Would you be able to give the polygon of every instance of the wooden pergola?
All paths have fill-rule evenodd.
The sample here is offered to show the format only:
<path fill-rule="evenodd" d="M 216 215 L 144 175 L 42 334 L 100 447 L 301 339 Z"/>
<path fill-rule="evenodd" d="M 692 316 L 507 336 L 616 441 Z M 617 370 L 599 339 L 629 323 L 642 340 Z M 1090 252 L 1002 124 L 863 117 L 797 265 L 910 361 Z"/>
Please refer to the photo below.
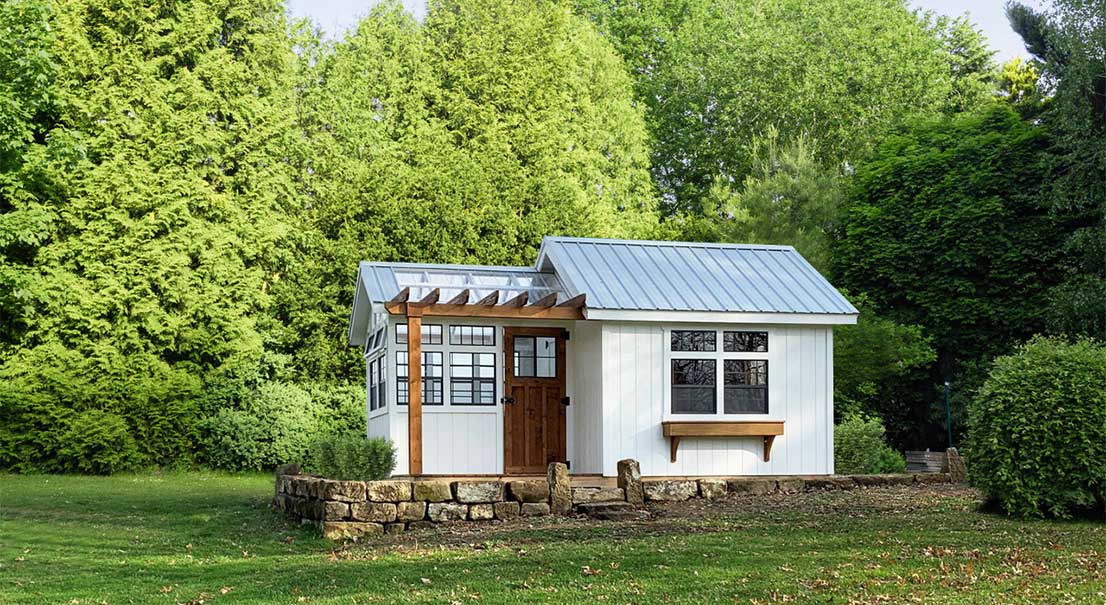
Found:
<path fill-rule="evenodd" d="M 470 302 L 471 290 L 466 288 L 446 302 L 440 302 L 441 289 L 436 287 L 418 301 L 410 301 L 410 287 L 405 287 L 391 300 L 384 305 L 389 314 L 406 316 L 407 328 L 408 380 L 408 439 L 409 475 L 422 475 L 422 398 L 421 337 L 422 317 L 431 316 L 513 319 L 583 320 L 586 295 L 581 294 L 558 303 L 558 294 L 554 292 L 530 302 L 528 292 L 524 291 L 501 303 L 501 293 L 497 290 L 474 302 Z"/>

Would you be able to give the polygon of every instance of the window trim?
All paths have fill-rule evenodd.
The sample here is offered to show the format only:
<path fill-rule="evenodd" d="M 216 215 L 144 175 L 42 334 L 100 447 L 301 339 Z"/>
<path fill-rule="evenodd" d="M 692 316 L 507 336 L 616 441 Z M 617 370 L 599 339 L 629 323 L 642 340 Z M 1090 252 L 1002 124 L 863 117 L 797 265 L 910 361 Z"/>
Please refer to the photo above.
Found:
<path fill-rule="evenodd" d="M 770 370 L 767 388 L 767 413 L 725 413 L 725 360 L 767 361 L 769 369 L 775 367 L 775 376 L 781 376 L 778 355 L 782 345 L 778 342 L 778 332 L 773 328 L 761 325 L 707 324 L 672 324 L 663 328 L 663 358 L 662 421 L 775 421 L 781 418 L 777 409 L 778 387 L 773 387 Z M 716 359 L 715 378 L 715 414 L 676 413 L 672 412 L 673 392 L 671 363 L 673 359 Z M 716 350 L 712 352 L 704 351 L 673 351 L 671 345 L 671 332 L 681 330 L 716 331 Z M 724 332 L 764 332 L 768 333 L 768 352 L 724 352 Z"/>

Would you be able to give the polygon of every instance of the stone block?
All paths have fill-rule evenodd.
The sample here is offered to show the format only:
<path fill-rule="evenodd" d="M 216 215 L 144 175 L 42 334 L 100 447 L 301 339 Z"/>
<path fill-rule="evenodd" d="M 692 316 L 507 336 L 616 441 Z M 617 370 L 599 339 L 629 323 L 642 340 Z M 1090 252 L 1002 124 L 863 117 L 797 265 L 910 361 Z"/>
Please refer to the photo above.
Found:
<path fill-rule="evenodd" d="M 323 519 L 327 521 L 338 521 L 347 519 L 350 515 L 350 505 L 344 502 L 330 501 L 323 501 Z"/>
<path fill-rule="evenodd" d="M 397 504 L 397 520 L 405 522 L 422 520 L 426 516 L 427 502 L 401 502 Z"/>
<path fill-rule="evenodd" d="M 549 483 L 545 480 L 538 479 L 536 480 L 520 480 L 507 483 L 507 490 L 511 499 L 520 502 L 528 503 L 543 502 L 548 502 L 549 498 Z"/>
<path fill-rule="evenodd" d="M 404 523 L 400 522 L 394 523 L 389 523 L 384 526 L 384 530 L 386 534 L 392 535 L 403 534 L 406 528 Z"/>
<path fill-rule="evenodd" d="M 384 527 L 380 524 L 376 523 L 349 521 L 327 521 L 322 523 L 322 535 L 326 538 L 332 540 L 356 540 L 362 537 L 383 535 Z"/>
<path fill-rule="evenodd" d="M 453 490 L 454 498 L 457 502 L 474 504 L 499 502 L 504 500 L 504 484 L 499 481 L 459 481 L 453 483 Z"/>
<path fill-rule="evenodd" d="M 657 480 L 643 482 L 644 499 L 652 501 L 686 501 L 698 494 L 698 483 L 693 480 Z"/>
<path fill-rule="evenodd" d="M 397 511 L 397 507 L 395 503 L 366 502 L 350 503 L 350 515 L 352 519 L 360 521 L 368 521 L 380 523 L 388 523 L 396 521 Z"/>
<path fill-rule="evenodd" d="M 914 474 L 904 473 L 898 474 L 888 474 L 883 476 L 887 485 L 911 485 L 915 483 L 915 478 Z"/>
<path fill-rule="evenodd" d="M 324 480 L 319 481 L 319 495 L 320 499 L 347 502 L 357 502 L 366 500 L 365 482 L 355 481 Z"/>
<path fill-rule="evenodd" d="M 919 484 L 949 483 L 949 473 L 919 473 L 915 475 L 915 482 Z"/>
<path fill-rule="evenodd" d="M 805 481 L 801 478 L 782 478 L 777 480 L 777 486 L 779 491 L 785 493 L 794 493 L 803 491 L 805 488 Z"/>
<path fill-rule="evenodd" d="M 567 467 L 564 463 L 554 462 L 548 466 L 547 478 L 550 494 L 550 513 L 555 514 L 566 514 L 570 512 L 572 505 L 571 482 Z"/>
<path fill-rule="evenodd" d="M 518 517 L 520 513 L 520 502 L 506 501 L 493 504 L 494 514 L 495 518 L 503 520 L 513 519 Z"/>
<path fill-rule="evenodd" d="M 437 522 L 466 520 L 468 512 L 468 506 L 464 504 L 460 504 L 447 502 L 431 503 L 428 506 L 428 518 L 432 521 Z"/>
<path fill-rule="evenodd" d="M 392 502 L 392 503 L 411 500 L 412 490 L 410 481 L 390 480 L 384 481 L 371 481 L 365 483 L 366 500 L 373 502 Z"/>
<path fill-rule="evenodd" d="M 822 477 L 812 477 L 805 479 L 805 489 L 836 490 L 845 490 L 854 488 L 856 485 L 855 481 L 850 477 L 828 476 Z"/>
<path fill-rule="evenodd" d="M 435 523 L 431 521 L 427 520 L 420 520 L 407 523 L 407 530 L 411 531 L 418 530 L 434 529 Z"/>
<path fill-rule="evenodd" d="M 469 519 L 475 521 L 486 520 L 490 520 L 494 518 L 494 508 L 492 503 L 478 503 L 469 506 Z"/>
<path fill-rule="evenodd" d="M 717 478 L 705 478 L 699 480 L 699 496 L 705 499 L 717 499 L 725 496 L 727 489 L 726 480 Z"/>
<path fill-rule="evenodd" d="M 851 478 L 858 486 L 865 487 L 873 487 L 890 485 L 886 475 L 852 475 Z"/>
<path fill-rule="evenodd" d="M 946 451 L 946 466 L 948 470 L 950 482 L 957 483 L 965 483 L 969 480 L 965 461 L 956 448 L 948 448 Z"/>
<path fill-rule="evenodd" d="M 597 502 L 610 502 L 614 501 L 625 502 L 625 494 L 622 488 L 616 488 L 581 487 L 572 489 L 572 497 L 574 505 L 579 504 Z"/>
<path fill-rule="evenodd" d="M 452 494 L 449 482 L 442 480 L 426 480 L 424 481 L 415 481 L 413 485 L 414 496 L 414 500 L 428 502 L 444 502 L 452 500 Z"/>
<path fill-rule="evenodd" d="M 624 459 L 617 462 L 617 486 L 623 489 L 626 501 L 635 505 L 641 505 L 644 501 L 644 494 L 642 483 L 639 463 L 633 459 Z"/>
<path fill-rule="evenodd" d="M 726 481 L 728 491 L 736 494 L 751 495 L 767 495 L 775 492 L 777 485 L 776 480 L 772 479 L 763 479 L 762 478 L 733 478 Z"/>
<path fill-rule="evenodd" d="M 525 517 L 550 515 L 550 505 L 547 503 L 522 503 L 520 509 L 520 515 Z"/>

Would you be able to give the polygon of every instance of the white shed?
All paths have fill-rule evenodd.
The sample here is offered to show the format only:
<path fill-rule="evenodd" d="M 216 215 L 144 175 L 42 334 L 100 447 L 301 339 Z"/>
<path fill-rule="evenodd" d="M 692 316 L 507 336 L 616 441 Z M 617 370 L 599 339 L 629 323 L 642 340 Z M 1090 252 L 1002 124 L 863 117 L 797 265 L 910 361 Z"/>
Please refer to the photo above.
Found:
<path fill-rule="evenodd" d="M 791 247 L 546 237 L 533 268 L 364 262 L 360 265 L 348 335 L 349 343 L 363 348 L 366 365 L 368 436 L 390 438 L 398 451 L 397 475 L 543 475 L 549 462 L 566 461 L 572 473 L 614 476 L 618 459 L 636 458 L 644 476 L 821 475 L 833 473 L 833 325 L 856 323 L 857 310 Z"/>

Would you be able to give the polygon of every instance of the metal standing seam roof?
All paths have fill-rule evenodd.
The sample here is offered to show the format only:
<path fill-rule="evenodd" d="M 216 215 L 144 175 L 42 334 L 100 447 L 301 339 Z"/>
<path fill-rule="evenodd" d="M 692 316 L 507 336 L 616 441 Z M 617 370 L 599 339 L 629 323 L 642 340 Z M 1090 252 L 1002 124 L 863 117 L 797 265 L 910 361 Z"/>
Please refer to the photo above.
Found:
<path fill-rule="evenodd" d="M 859 312 L 791 246 L 698 243 L 547 237 L 543 241 L 535 268 L 554 271 L 566 288 L 569 297 L 586 292 L 588 309 L 741 312 L 853 315 Z"/>
<path fill-rule="evenodd" d="M 858 311 L 791 246 L 619 240 L 561 237 L 545 237 L 534 267 L 512 267 L 363 262 L 360 266 L 360 278 L 372 302 L 381 303 L 391 300 L 405 287 L 410 287 L 410 299 L 418 300 L 437 287 L 444 302 L 468 288 L 474 301 L 497 290 L 501 303 L 525 291 L 533 301 L 555 291 L 560 301 L 584 293 L 588 309 L 856 315 Z"/>

